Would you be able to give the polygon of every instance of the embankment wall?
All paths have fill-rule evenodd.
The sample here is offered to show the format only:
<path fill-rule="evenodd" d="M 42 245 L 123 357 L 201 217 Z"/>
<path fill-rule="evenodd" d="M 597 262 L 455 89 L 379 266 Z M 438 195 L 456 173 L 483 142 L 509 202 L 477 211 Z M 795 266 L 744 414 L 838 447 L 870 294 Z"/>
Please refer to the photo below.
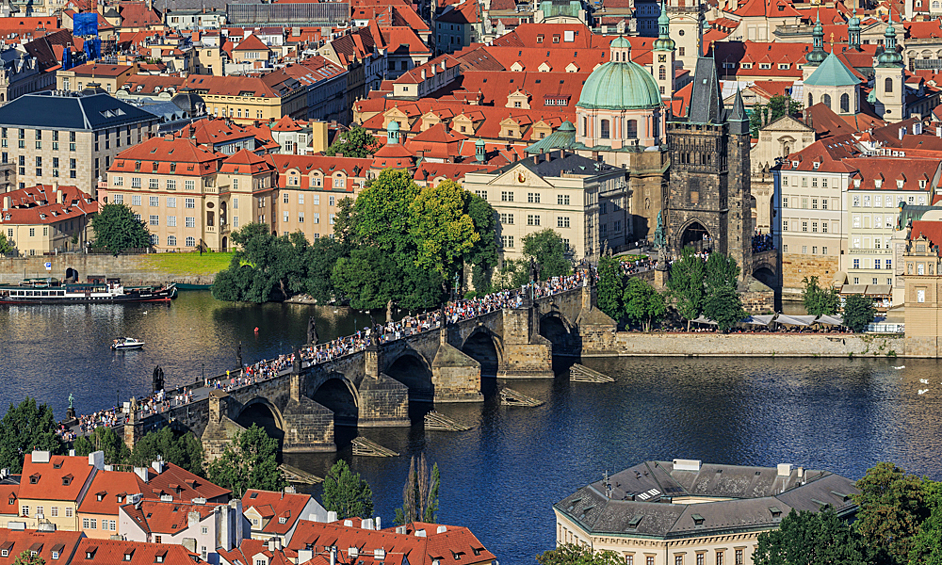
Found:
<path fill-rule="evenodd" d="M 0 284 L 17 284 L 25 278 L 42 277 L 50 276 L 61 280 L 65 278 L 66 271 L 69 267 L 78 271 L 80 281 L 85 281 L 88 275 L 103 275 L 121 278 L 122 283 L 131 285 L 142 284 L 160 284 L 172 281 L 193 284 L 212 284 L 215 275 L 180 275 L 154 270 L 147 260 L 148 255 L 120 255 L 116 257 L 112 255 L 96 254 L 69 253 L 51 256 L 14 257 L 0 257 Z M 46 262 L 51 262 L 51 270 L 46 270 L 44 266 Z"/>

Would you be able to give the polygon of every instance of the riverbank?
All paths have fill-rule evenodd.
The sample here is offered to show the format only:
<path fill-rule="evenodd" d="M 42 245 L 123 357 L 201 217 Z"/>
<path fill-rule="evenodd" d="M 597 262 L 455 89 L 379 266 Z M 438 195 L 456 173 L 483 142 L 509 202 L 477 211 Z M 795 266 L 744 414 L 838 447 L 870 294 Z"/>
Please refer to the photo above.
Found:
<path fill-rule="evenodd" d="M 69 253 L 52 256 L 0 257 L 0 284 L 16 284 L 26 278 L 43 277 L 66 278 L 67 269 L 77 270 L 79 281 L 85 281 L 89 275 L 103 275 L 120 278 L 124 284 L 163 284 L 171 281 L 197 285 L 210 285 L 214 280 L 216 273 L 228 267 L 232 253 L 206 253 L 202 255 L 195 253 L 132 254 L 115 256 L 100 254 Z M 50 265 L 47 270 L 46 263 Z"/>
<path fill-rule="evenodd" d="M 654 333 L 618 332 L 615 337 L 613 353 L 618 356 L 743 357 L 877 357 L 890 358 L 906 356 L 906 341 L 902 334 L 881 334 L 749 333 L 722 334 L 718 333 Z M 927 357 L 916 353 L 908 356 Z"/>

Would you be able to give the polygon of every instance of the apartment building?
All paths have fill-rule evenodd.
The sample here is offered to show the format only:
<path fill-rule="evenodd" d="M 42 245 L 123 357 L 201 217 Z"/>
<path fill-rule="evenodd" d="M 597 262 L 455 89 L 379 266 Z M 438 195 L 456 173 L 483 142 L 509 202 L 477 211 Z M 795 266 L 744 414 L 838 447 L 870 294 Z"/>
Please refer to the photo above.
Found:
<path fill-rule="evenodd" d="M 243 529 L 242 505 L 240 500 L 233 500 L 226 504 L 209 503 L 201 498 L 188 503 L 173 500 L 169 495 L 157 500 L 145 499 L 122 505 L 119 509 L 119 528 L 122 538 L 128 541 L 187 546 L 204 561 L 217 562 L 217 550 L 227 551 L 241 544 Z"/>
<path fill-rule="evenodd" d="M 18 498 L 20 519 L 27 527 L 36 528 L 41 523 L 50 523 L 55 525 L 56 530 L 77 531 L 81 530 L 78 508 L 87 494 L 90 485 L 96 474 L 104 469 L 104 454 L 100 450 L 85 457 L 51 455 L 49 451 L 34 451 L 25 456 Z"/>
<path fill-rule="evenodd" d="M 0 162 L 15 164 L 19 189 L 39 184 L 48 185 L 59 182 L 68 183 L 96 197 L 98 181 L 110 167 L 116 155 L 126 148 L 139 143 L 157 131 L 159 117 L 113 97 L 101 90 L 87 89 L 80 93 L 56 91 L 24 95 L 0 108 Z"/>
<path fill-rule="evenodd" d="M 498 214 L 498 230 L 504 259 L 522 259 L 523 237 L 550 227 L 558 232 L 572 252 L 572 259 L 596 258 L 606 249 L 618 250 L 628 243 L 632 232 L 631 217 L 627 210 L 629 193 L 625 179 L 626 171 L 583 157 L 558 151 L 521 160 L 488 173 L 468 172 L 463 181 L 464 188 L 489 202 Z"/>
<path fill-rule="evenodd" d="M 118 535 L 119 507 L 130 502 L 135 495 L 139 498 L 142 494 L 148 490 L 144 481 L 136 473 L 115 471 L 106 469 L 98 472 L 92 480 L 87 494 L 79 505 L 78 510 L 78 516 L 81 531 L 89 538 L 98 539 L 108 539 L 113 535 Z"/>
<path fill-rule="evenodd" d="M 12 247 L 21 255 L 36 255 L 83 248 L 88 238 L 88 228 L 92 218 L 98 211 L 98 202 L 88 194 L 73 186 L 60 186 L 55 182 L 53 185 L 40 185 L 11 191 L 2 195 L 3 206 L 0 212 L 0 229 Z"/>
<path fill-rule="evenodd" d="M 327 522 L 327 511 L 309 494 L 298 494 L 292 486 L 283 491 L 279 492 L 248 489 L 242 498 L 243 514 L 250 530 L 252 539 L 264 540 L 278 539 L 285 545 L 290 543 L 293 533 L 302 521 Z"/>
<path fill-rule="evenodd" d="M 306 101 L 307 85 L 285 74 L 279 73 L 271 73 L 262 77 L 195 75 L 188 76 L 182 86 L 190 88 L 204 100 L 208 114 L 215 116 L 228 118 L 242 124 L 250 124 L 256 121 L 277 120 L 304 105 Z"/>
<path fill-rule="evenodd" d="M 118 65 L 91 63 L 87 63 L 65 70 L 61 69 L 56 72 L 56 88 L 62 90 L 81 91 L 91 84 L 96 84 L 110 94 L 114 94 L 121 89 L 129 77 L 137 73 L 137 65 Z"/>

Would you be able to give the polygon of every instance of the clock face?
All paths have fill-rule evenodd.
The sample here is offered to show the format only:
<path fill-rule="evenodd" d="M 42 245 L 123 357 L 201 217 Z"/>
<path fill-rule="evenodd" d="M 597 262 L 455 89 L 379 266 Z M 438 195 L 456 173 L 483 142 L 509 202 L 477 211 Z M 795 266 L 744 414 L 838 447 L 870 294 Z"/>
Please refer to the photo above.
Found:
<path fill-rule="evenodd" d="M 522 172 L 518 172 L 517 179 L 518 183 L 524 183 L 526 180 L 526 175 Z"/>

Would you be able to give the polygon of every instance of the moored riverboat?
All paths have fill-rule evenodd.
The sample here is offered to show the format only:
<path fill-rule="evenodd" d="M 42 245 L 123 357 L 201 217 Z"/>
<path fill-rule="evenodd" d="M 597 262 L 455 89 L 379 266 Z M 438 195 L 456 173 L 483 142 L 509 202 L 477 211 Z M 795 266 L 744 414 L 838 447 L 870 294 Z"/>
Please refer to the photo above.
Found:
<path fill-rule="evenodd" d="M 131 287 L 122 285 L 118 278 L 99 279 L 84 283 L 74 283 L 62 282 L 53 278 L 26 279 L 18 286 L 0 286 L 0 304 L 12 305 L 53 304 L 76 304 L 168 302 L 177 296 L 177 290 L 175 284 L 160 286 L 139 286 Z"/>

